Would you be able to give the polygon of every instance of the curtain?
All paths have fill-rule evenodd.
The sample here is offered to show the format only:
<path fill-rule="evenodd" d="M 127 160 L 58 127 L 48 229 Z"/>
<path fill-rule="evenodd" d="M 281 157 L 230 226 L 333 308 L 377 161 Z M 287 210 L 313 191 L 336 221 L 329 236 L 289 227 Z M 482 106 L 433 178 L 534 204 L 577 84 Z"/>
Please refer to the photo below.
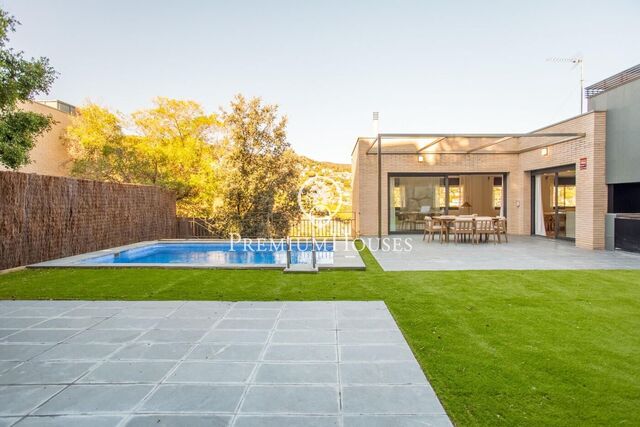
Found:
<path fill-rule="evenodd" d="M 534 214 L 535 226 L 535 234 L 537 235 L 546 236 L 545 224 L 544 223 L 544 212 L 542 196 L 542 175 L 535 175 L 535 210 Z"/>

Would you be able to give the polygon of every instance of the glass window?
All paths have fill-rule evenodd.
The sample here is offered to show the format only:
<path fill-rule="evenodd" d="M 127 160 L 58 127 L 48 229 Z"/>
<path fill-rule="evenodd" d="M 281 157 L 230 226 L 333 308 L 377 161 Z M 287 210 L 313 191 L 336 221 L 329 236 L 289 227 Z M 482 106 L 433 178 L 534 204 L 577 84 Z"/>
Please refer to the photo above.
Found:
<path fill-rule="evenodd" d="M 502 205 L 503 191 L 502 186 L 494 186 L 493 189 L 493 204 L 494 208 L 498 209 L 502 207 Z"/>
<path fill-rule="evenodd" d="M 576 207 L 576 187 L 573 185 L 559 185 L 557 191 L 558 189 L 558 203 L 556 203 L 555 198 L 555 191 L 552 195 L 553 200 L 553 206 L 556 207 L 566 208 L 567 207 Z"/>

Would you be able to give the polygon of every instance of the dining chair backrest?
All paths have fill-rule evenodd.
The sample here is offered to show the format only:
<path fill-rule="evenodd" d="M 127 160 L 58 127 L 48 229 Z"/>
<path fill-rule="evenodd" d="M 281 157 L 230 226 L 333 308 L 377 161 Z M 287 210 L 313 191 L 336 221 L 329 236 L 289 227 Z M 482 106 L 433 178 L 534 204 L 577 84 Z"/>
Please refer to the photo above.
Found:
<path fill-rule="evenodd" d="M 453 222 L 454 226 L 454 231 L 467 231 L 472 232 L 473 230 L 473 221 L 469 219 L 457 219 Z"/>
<path fill-rule="evenodd" d="M 489 219 L 477 219 L 476 222 L 476 231 L 479 232 L 493 232 L 494 228 L 493 227 L 493 221 L 490 217 Z"/>

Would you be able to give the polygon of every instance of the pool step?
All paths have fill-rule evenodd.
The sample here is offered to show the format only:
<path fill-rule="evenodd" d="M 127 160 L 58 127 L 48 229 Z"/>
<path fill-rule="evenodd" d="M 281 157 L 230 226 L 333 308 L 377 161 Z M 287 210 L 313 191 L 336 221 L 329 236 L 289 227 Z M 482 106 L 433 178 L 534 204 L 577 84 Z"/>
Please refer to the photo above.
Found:
<path fill-rule="evenodd" d="M 310 264 L 292 264 L 283 270 L 284 273 L 318 273 L 319 271 L 318 267 L 316 265 L 315 267 Z"/>

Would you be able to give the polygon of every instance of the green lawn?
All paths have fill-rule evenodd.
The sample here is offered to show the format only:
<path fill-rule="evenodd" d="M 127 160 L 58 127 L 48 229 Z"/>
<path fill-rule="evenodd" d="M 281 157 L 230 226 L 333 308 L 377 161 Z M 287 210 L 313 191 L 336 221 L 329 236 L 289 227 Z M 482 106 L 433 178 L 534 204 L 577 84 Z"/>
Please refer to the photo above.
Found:
<path fill-rule="evenodd" d="M 452 419 L 458 425 L 640 425 L 640 271 L 533 271 L 383 272 L 369 253 L 364 253 L 368 271 L 326 271 L 316 275 L 286 275 L 278 271 L 170 270 L 95 270 L 73 269 L 23 271 L 0 276 L 0 298 L 33 299 L 116 299 L 300 300 L 385 300 Z"/>

